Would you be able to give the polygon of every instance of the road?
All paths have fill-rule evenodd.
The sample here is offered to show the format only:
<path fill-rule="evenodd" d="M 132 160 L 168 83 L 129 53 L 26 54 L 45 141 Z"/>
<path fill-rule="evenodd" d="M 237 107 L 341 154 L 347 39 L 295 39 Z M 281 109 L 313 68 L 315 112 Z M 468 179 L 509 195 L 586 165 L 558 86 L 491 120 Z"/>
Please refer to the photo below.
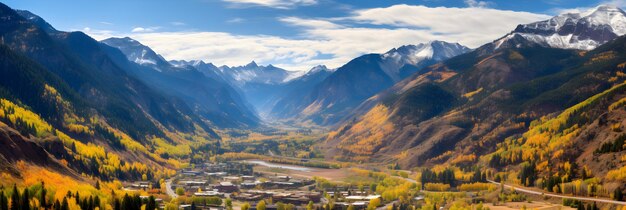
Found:
<path fill-rule="evenodd" d="M 626 202 L 622 201 L 616 201 L 607 199 L 597 198 L 585 197 L 571 196 L 563 195 L 548 193 L 543 192 L 529 189 L 522 188 L 505 184 L 504 183 L 504 187 L 512 189 L 514 188 L 516 191 L 537 195 L 543 195 L 551 197 L 562 198 L 575 199 L 585 201 L 590 201 L 607 203 L 614 204 L 622 205 L 626 205 Z M 500 183 L 490 180 L 486 180 L 489 182 L 499 185 Z"/>
<path fill-rule="evenodd" d="M 172 188 L 172 179 L 168 179 L 166 182 L 166 192 L 169 196 L 173 198 L 173 199 L 178 197 L 178 196 L 174 190 Z"/>

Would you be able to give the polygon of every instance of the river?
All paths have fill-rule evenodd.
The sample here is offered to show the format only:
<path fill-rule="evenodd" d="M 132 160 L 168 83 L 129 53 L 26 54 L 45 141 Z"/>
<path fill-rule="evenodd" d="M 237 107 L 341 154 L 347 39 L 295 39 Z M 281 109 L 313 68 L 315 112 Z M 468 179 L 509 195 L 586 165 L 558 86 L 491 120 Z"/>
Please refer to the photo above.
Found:
<path fill-rule="evenodd" d="M 241 162 L 259 165 L 272 168 L 278 168 L 292 170 L 296 171 L 309 172 L 315 171 L 317 169 L 301 166 L 289 165 L 281 164 L 271 163 L 261 160 L 245 160 Z"/>

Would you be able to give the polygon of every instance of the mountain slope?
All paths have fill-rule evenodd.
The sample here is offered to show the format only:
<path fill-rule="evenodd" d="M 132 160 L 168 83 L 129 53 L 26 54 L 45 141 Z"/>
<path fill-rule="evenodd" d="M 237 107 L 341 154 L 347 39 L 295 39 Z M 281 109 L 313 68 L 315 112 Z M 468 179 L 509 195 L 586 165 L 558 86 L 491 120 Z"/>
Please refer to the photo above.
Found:
<path fill-rule="evenodd" d="M 329 134 L 326 143 L 329 155 L 339 159 L 390 161 L 398 161 L 402 166 L 409 167 L 448 163 L 464 155 L 475 155 L 488 154 L 495 151 L 495 147 L 505 139 L 514 138 L 528 130 L 532 121 L 554 113 L 558 113 L 585 100 L 590 97 L 624 81 L 622 64 L 626 61 L 623 52 L 626 48 L 624 36 L 588 52 L 539 47 L 511 48 L 499 48 L 493 54 L 481 55 L 490 45 L 483 46 L 474 52 L 456 57 L 437 65 L 429 67 L 423 75 L 415 75 L 374 97 L 373 108 L 367 109 L 362 117 L 356 117 L 355 121 L 344 124 L 341 128 Z M 442 106 L 438 110 L 425 106 L 432 103 Z M 579 157 L 577 150 L 564 150 L 576 154 L 567 157 Z M 429 96 L 434 85 L 439 94 Z M 454 100 L 440 101 L 452 95 Z M 603 177 L 606 171 L 596 174 Z"/>
<path fill-rule="evenodd" d="M 380 160 L 398 160 L 404 166 L 441 163 L 455 157 L 451 151 L 455 150 L 467 155 L 492 152 L 493 147 L 503 139 L 520 134 L 527 129 L 531 121 L 549 114 L 559 112 L 584 100 L 620 82 L 624 78 L 618 77 L 621 67 L 615 67 L 624 59 L 620 52 L 624 49 L 619 40 L 611 41 L 611 37 L 596 36 L 606 29 L 619 32 L 621 25 L 626 24 L 626 19 L 622 20 L 623 11 L 613 7 L 601 6 L 586 13 L 575 15 L 571 14 L 558 16 L 549 20 L 520 26 L 515 31 L 501 39 L 488 43 L 473 51 L 426 68 L 362 103 L 350 116 L 351 120 L 329 135 L 326 145 L 331 156 L 336 154 L 338 159 L 347 158 L 366 159 L 369 154 Z M 529 39 L 528 34 L 543 36 L 559 35 L 589 39 L 599 43 L 608 43 L 588 52 L 571 49 L 573 45 L 551 45 L 538 39 Z M 448 109 L 439 113 L 422 105 L 428 101 L 437 101 L 450 93 L 455 99 L 439 105 Z M 444 91 L 437 96 L 427 98 L 415 96 L 428 96 L 424 90 L 433 85 Z M 392 124 L 395 129 L 381 130 L 377 136 L 367 131 Z M 575 31 L 567 29 L 574 23 L 578 24 Z"/>
<path fill-rule="evenodd" d="M 288 118 L 292 118 L 298 121 L 311 121 L 316 124 L 323 125 L 332 125 L 340 121 L 357 106 L 368 98 L 381 91 L 390 87 L 397 82 L 406 77 L 419 71 L 424 67 L 441 61 L 454 56 L 468 52 L 468 48 L 457 44 L 435 41 L 428 43 L 405 46 L 391 50 L 384 54 L 370 54 L 359 57 L 342 66 L 308 93 L 303 93 L 298 97 L 286 99 L 278 103 L 288 108 L 283 110 L 277 109 L 275 115 Z"/>
<path fill-rule="evenodd" d="M 39 25 L 48 26 L 43 19 L 23 17 L 6 5 L 0 4 L 0 111 L 0 121 L 12 129 L 2 126 L 0 140 L 14 147 L 10 150 L 1 150 L 0 167 L 23 176 L 32 176 L 34 171 L 49 170 L 72 177 L 79 182 L 90 182 L 116 180 L 140 180 L 145 175 L 151 180 L 162 179 L 172 173 L 171 168 L 180 167 L 181 160 L 193 162 L 193 157 L 207 157 L 218 150 L 217 136 L 203 119 L 196 116 L 190 107 L 179 99 L 165 94 L 148 86 L 128 73 L 117 64 L 100 43 L 80 32 L 60 32 L 53 28 L 41 29 Z M 30 155 L 26 156 L 12 153 L 20 151 Z M 7 169 L 7 161 L 13 168 Z"/>
<path fill-rule="evenodd" d="M 101 41 L 105 44 L 121 50 L 130 63 L 124 59 L 113 49 L 108 50 L 109 56 L 114 58 L 117 65 L 122 67 L 137 78 L 153 88 L 161 91 L 169 95 L 179 97 L 193 108 L 194 114 L 205 118 L 214 124 L 221 127 L 253 127 L 258 125 L 259 121 L 254 112 L 249 108 L 244 100 L 229 84 L 219 78 L 213 78 L 202 73 L 192 66 L 184 65 L 180 67 L 175 66 L 166 61 L 159 55 L 148 47 L 143 45 L 137 41 L 127 38 L 111 38 Z"/>

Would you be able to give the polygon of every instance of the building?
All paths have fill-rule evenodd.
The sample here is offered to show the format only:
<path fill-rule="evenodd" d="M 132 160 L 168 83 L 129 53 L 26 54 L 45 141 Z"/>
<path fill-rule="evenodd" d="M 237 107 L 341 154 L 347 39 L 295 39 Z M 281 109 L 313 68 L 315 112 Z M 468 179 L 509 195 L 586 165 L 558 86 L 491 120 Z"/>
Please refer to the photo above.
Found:
<path fill-rule="evenodd" d="M 200 192 L 195 192 L 194 195 L 200 197 L 224 197 L 224 194 L 216 191 L 202 191 Z"/>
<path fill-rule="evenodd" d="M 220 182 L 220 183 L 214 186 L 212 187 L 220 192 L 225 193 L 230 193 L 239 191 L 239 188 L 235 185 L 230 182 Z"/>
<path fill-rule="evenodd" d="M 222 181 L 231 182 L 240 182 L 241 180 L 241 178 L 237 176 L 226 176 L 222 178 L 224 180 Z"/>
<path fill-rule="evenodd" d="M 254 181 L 257 179 L 253 176 L 246 175 L 242 176 L 241 175 L 241 179 L 245 182 L 246 181 Z"/>
<path fill-rule="evenodd" d="M 180 181 L 179 184 L 189 187 L 194 186 L 200 187 L 208 185 L 208 181 L 202 180 L 190 180 L 188 181 Z"/>
<path fill-rule="evenodd" d="M 241 188 L 250 189 L 254 188 L 259 185 L 262 184 L 261 182 L 257 181 L 253 182 L 244 182 L 240 184 Z"/>
<path fill-rule="evenodd" d="M 182 175 L 189 176 L 197 176 L 202 174 L 202 171 L 192 170 L 182 170 L 181 173 Z"/>
<path fill-rule="evenodd" d="M 266 195 L 268 194 L 261 194 L 245 193 L 241 193 L 233 197 L 234 199 L 242 201 L 259 201 L 269 196 Z"/>
<path fill-rule="evenodd" d="M 373 199 L 381 198 L 381 196 L 379 195 L 369 195 L 365 196 L 355 195 L 351 195 L 353 196 L 349 196 L 345 197 L 345 200 L 348 201 L 369 201 Z"/>

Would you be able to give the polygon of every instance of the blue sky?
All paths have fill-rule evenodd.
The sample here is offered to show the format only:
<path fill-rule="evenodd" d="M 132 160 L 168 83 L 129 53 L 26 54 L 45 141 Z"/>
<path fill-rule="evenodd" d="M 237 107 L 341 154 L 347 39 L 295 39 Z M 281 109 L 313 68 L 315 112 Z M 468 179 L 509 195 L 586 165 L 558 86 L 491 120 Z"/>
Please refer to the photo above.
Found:
<path fill-rule="evenodd" d="M 367 53 L 380 53 L 405 44 L 415 44 L 436 39 L 464 44 L 470 47 L 477 47 L 509 32 L 518 24 L 546 19 L 564 11 L 582 10 L 606 3 L 624 7 L 626 1 L 614 0 L 519 0 L 515 1 L 443 0 L 346 0 L 342 1 L 328 0 L 167 0 L 109 0 L 105 1 L 89 0 L 82 1 L 58 0 L 9 0 L 2 2 L 13 8 L 28 10 L 44 18 L 59 30 L 71 31 L 80 30 L 98 39 L 114 36 L 130 36 L 151 47 L 168 59 L 200 59 L 220 65 L 242 65 L 252 60 L 262 64 L 272 64 L 292 70 L 306 70 L 316 65 L 325 64 L 334 69 L 354 57 Z"/>

